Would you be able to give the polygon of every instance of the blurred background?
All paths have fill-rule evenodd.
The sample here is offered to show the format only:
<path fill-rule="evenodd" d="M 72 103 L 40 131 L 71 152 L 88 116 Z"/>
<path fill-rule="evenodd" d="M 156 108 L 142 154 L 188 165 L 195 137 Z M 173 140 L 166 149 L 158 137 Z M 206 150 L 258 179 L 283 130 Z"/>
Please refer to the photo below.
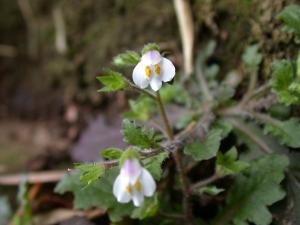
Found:
<path fill-rule="evenodd" d="M 111 58 L 119 53 L 128 49 L 139 50 L 145 43 L 156 42 L 167 52 L 175 63 L 180 72 L 183 66 L 181 39 L 173 3 L 171 0 L 58 0 L 0 0 L 0 174 L 21 173 L 27 171 L 62 170 L 72 166 L 72 162 L 99 160 L 99 151 L 110 146 L 120 147 L 124 145 L 120 131 L 120 113 L 128 108 L 127 102 L 128 94 L 122 92 L 106 95 L 96 93 L 100 86 L 95 78 L 102 74 L 104 66 L 111 66 Z M 210 61 L 219 65 L 222 72 L 226 73 L 233 69 L 239 72 L 242 52 L 247 45 L 258 42 L 265 57 L 262 67 L 261 80 L 270 75 L 270 62 L 275 58 L 286 56 L 296 51 L 291 36 L 279 29 L 280 23 L 275 19 L 276 15 L 285 5 L 297 2 L 293 0 L 195 0 L 190 1 L 195 41 L 195 56 L 208 41 L 215 40 L 217 44 L 216 51 Z M 7 193 L 7 188 L 0 188 L 0 193 Z M 131 73 L 127 71 L 128 78 Z"/>
<path fill-rule="evenodd" d="M 45 169 L 71 157 L 73 161 L 86 160 L 95 160 L 99 150 L 122 141 L 119 131 L 120 121 L 116 119 L 127 103 L 125 93 L 120 93 L 115 96 L 104 96 L 96 92 L 100 87 L 95 77 L 101 75 L 105 66 L 110 66 L 111 58 L 124 50 L 141 48 L 147 42 L 158 42 L 165 48 L 178 53 L 179 40 L 176 19 L 173 6 L 171 1 L 148 0 L 144 1 L 120 0 L 113 1 L 101 0 L 93 1 L 89 0 L 83 1 L 76 0 L 58 1 L 23 0 L 14 1 L 2 0 L 0 4 L 1 17 L 0 28 L 1 32 L 0 41 L 0 115 L 1 119 L 0 128 L 0 172 L 14 172 L 26 169 L 32 170 Z M 90 140 L 78 140 L 85 127 L 90 134 Z"/>

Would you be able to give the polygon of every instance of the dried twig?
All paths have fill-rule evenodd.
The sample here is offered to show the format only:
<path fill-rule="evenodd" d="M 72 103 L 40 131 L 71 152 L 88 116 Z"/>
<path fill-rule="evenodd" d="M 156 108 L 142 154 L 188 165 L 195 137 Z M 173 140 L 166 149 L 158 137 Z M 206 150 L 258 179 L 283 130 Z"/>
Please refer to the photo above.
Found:
<path fill-rule="evenodd" d="M 31 172 L 27 174 L 26 175 L 28 183 L 47 183 L 56 182 L 60 180 L 66 173 L 66 171 L 61 170 L 59 171 L 49 171 L 35 172 Z M 0 185 L 18 185 L 21 181 L 23 175 L 24 177 L 24 174 L 16 174 L 14 175 L 1 175 L 0 178 Z"/>
<path fill-rule="evenodd" d="M 188 77 L 193 71 L 193 58 L 194 36 L 194 24 L 192 16 L 192 11 L 191 7 L 190 2 L 189 0 L 174 0 L 174 5 L 179 25 L 180 32 L 181 36 L 183 52 L 184 62 L 184 72 Z"/>
<path fill-rule="evenodd" d="M 53 16 L 55 28 L 56 35 L 55 42 L 55 46 L 59 54 L 64 54 L 67 52 L 68 48 L 66 34 L 65 22 L 64 20 L 63 13 L 60 7 L 58 7 L 53 10 Z"/>

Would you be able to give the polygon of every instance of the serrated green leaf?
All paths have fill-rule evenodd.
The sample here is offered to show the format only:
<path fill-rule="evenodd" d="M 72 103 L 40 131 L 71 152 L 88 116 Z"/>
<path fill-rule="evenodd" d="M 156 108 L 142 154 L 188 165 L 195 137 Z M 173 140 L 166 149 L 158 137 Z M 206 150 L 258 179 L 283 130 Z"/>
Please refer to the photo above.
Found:
<path fill-rule="evenodd" d="M 280 60 L 282 61 L 277 61 L 273 63 L 272 68 L 272 87 L 273 89 L 276 93 L 278 97 L 280 102 L 286 104 L 286 105 L 295 104 L 299 104 L 300 102 L 300 92 L 297 87 L 298 87 L 300 83 L 298 81 L 295 76 L 295 70 L 291 61 L 285 60 Z"/>
<path fill-rule="evenodd" d="M 0 196 L 0 225 L 5 225 L 9 224 L 9 220 L 12 212 L 11 207 L 10 205 L 7 197 Z"/>
<path fill-rule="evenodd" d="M 221 133 L 222 139 L 223 139 L 227 137 L 231 131 L 232 131 L 233 127 L 231 123 L 224 119 L 220 119 L 215 122 L 214 121 L 213 128 L 215 129 L 219 129 L 223 132 Z"/>
<path fill-rule="evenodd" d="M 199 192 L 202 193 L 209 194 L 207 195 L 215 196 L 224 191 L 225 190 L 221 188 L 217 188 L 216 186 L 208 186 L 200 188 Z"/>
<path fill-rule="evenodd" d="M 134 209 L 131 215 L 131 218 L 136 219 L 138 219 L 143 220 L 143 219 L 155 216 L 158 210 L 159 206 L 159 202 L 156 193 L 153 197 L 145 199 L 144 204 L 140 207 Z"/>
<path fill-rule="evenodd" d="M 286 6 L 279 14 L 277 18 L 282 21 L 283 21 L 286 27 L 286 30 L 291 31 L 289 32 L 294 32 L 298 39 L 300 38 L 300 6 L 298 5 L 288 5 L 290 6 Z"/>
<path fill-rule="evenodd" d="M 86 209 L 94 207 L 97 207 L 108 211 L 111 221 L 115 222 L 120 221 L 122 217 L 130 215 L 134 208 L 132 204 L 122 204 L 118 203 L 113 195 L 112 190 L 113 183 L 115 179 L 119 172 L 119 169 L 115 167 L 106 171 L 102 179 L 98 180 L 85 188 L 80 180 L 81 172 L 76 172 L 66 175 L 57 185 L 55 189 L 56 193 L 63 194 L 67 192 L 72 192 L 74 195 L 74 207 L 78 209 Z"/>
<path fill-rule="evenodd" d="M 283 144 L 293 148 L 299 148 L 300 146 L 300 125 L 299 120 L 295 118 L 291 118 L 291 119 L 284 121 L 278 121 L 278 123 L 274 124 L 266 124 L 264 132 L 267 133 L 279 138 L 280 142 Z"/>
<path fill-rule="evenodd" d="M 144 54 L 149 51 L 151 50 L 160 51 L 160 48 L 158 44 L 154 43 L 149 43 L 145 45 L 144 46 L 142 50 L 142 54 Z"/>
<path fill-rule="evenodd" d="M 259 64 L 260 64 L 262 60 L 262 56 L 259 52 L 259 46 L 255 44 L 248 47 L 246 49 L 242 56 L 243 61 L 246 67 L 249 71 L 249 72 L 253 72 L 253 73 L 257 72 Z"/>
<path fill-rule="evenodd" d="M 154 129 L 151 129 L 147 130 L 143 127 L 138 126 L 133 122 L 127 119 L 124 119 L 122 125 L 122 132 L 124 136 L 124 139 L 127 143 L 138 146 L 142 148 L 153 148 L 158 147 L 157 139 L 157 135 L 155 133 Z"/>
<path fill-rule="evenodd" d="M 144 165 L 147 170 L 151 173 L 154 178 L 158 181 L 160 180 L 162 173 L 163 172 L 161 166 L 162 168 L 162 164 L 167 157 L 168 159 L 168 153 L 164 152 L 163 152 L 151 157 L 149 157 L 143 160 Z"/>
<path fill-rule="evenodd" d="M 123 89 L 127 87 L 128 85 L 122 74 L 119 73 L 111 70 L 106 70 L 106 71 L 108 75 L 102 76 L 98 76 L 97 79 L 100 82 L 105 86 L 99 90 L 97 91 L 102 92 L 111 92 Z"/>
<path fill-rule="evenodd" d="M 226 224 L 231 221 L 235 225 L 246 225 L 252 223 L 259 225 L 266 225 L 270 224 L 272 220 L 272 216 L 267 207 L 282 199 L 285 195 L 285 192 L 281 189 L 280 184 L 284 177 L 284 171 L 287 167 L 289 163 L 287 157 L 280 155 L 270 154 L 252 162 L 250 167 L 238 175 L 234 184 L 229 191 L 226 201 L 226 205 L 221 212 L 213 224 L 220 224 L 218 223 Z"/>
<path fill-rule="evenodd" d="M 122 53 L 113 58 L 113 63 L 115 66 L 122 67 L 134 66 L 135 65 L 140 61 L 140 55 L 134 51 L 127 51 L 124 53 Z"/>
<path fill-rule="evenodd" d="M 123 116 L 126 118 L 131 119 L 144 120 L 142 121 L 148 120 L 153 112 L 155 112 L 156 108 L 156 102 L 148 96 L 142 95 L 135 100 L 129 100 L 129 106 L 131 110 L 132 111 L 130 111 L 123 113 Z"/>
<path fill-rule="evenodd" d="M 220 145 L 220 142 L 222 138 L 222 130 L 220 129 L 211 129 L 208 134 L 206 139 L 202 142 L 198 141 L 191 144 L 188 144 L 184 149 L 184 153 L 188 155 L 190 155 L 196 160 L 206 160 L 216 156 L 218 150 Z"/>
<path fill-rule="evenodd" d="M 222 152 L 218 152 L 217 157 L 217 163 L 216 170 L 218 175 L 223 176 L 234 174 L 236 174 L 247 168 L 249 165 L 248 163 L 241 161 L 240 162 L 237 158 L 238 156 L 237 151 L 235 147 L 232 148 L 224 154 Z"/>
<path fill-rule="evenodd" d="M 100 155 L 105 158 L 111 160 L 119 159 L 121 156 L 123 152 L 121 149 L 117 148 L 108 148 L 100 152 Z"/>
<path fill-rule="evenodd" d="M 105 168 L 101 165 L 94 163 L 89 163 L 83 164 L 77 163 L 79 164 L 75 164 L 75 168 L 79 170 L 81 172 L 80 181 L 82 182 L 87 184 L 85 185 L 89 185 L 94 182 L 98 180 L 104 174 L 105 170 Z"/>

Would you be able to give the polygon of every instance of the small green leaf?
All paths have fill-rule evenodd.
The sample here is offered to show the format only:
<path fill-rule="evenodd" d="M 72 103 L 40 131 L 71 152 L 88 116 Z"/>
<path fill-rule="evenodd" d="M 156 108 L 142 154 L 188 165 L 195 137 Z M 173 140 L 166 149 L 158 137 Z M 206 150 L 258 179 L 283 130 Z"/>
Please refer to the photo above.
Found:
<path fill-rule="evenodd" d="M 300 6 L 298 5 L 288 5 L 290 6 L 286 6 L 279 14 L 277 18 L 282 21 L 284 22 L 286 30 L 291 32 L 295 33 L 296 36 L 299 42 L 300 34 Z"/>
<path fill-rule="evenodd" d="M 123 152 L 121 149 L 117 148 L 108 148 L 100 152 L 100 155 L 105 158 L 110 160 L 119 159 L 121 156 Z"/>
<path fill-rule="evenodd" d="M 216 186 L 208 186 L 200 188 L 199 192 L 202 194 L 203 193 L 213 196 L 215 196 L 224 191 L 225 190 L 221 188 L 217 188 Z"/>
<path fill-rule="evenodd" d="M 155 112 L 156 108 L 156 102 L 152 99 L 149 97 L 144 95 L 140 95 L 136 100 L 129 100 L 129 105 L 130 109 L 132 110 L 124 113 L 123 112 L 123 116 L 128 119 L 132 119 L 143 120 L 143 121 L 148 120 L 153 112 Z"/>
<path fill-rule="evenodd" d="M 223 139 L 227 137 L 232 130 L 233 128 L 232 124 L 226 120 L 222 119 L 217 120 L 213 125 L 213 127 L 214 129 L 218 129 L 222 130 L 222 135 L 221 133 L 222 139 Z"/>
<path fill-rule="evenodd" d="M 235 147 L 232 148 L 224 154 L 221 152 L 218 153 L 217 158 L 217 168 L 216 166 L 217 173 L 218 175 L 223 176 L 234 174 L 236 174 L 245 169 L 249 166 L 249 164 L 245 162 L 239 161 L 237 159 L 238 156 L 237 151 Z"/>
<path fill-rule="evenodd" d="M 132 211 L 131 218 L 136 219 L 138 219 L 143 220 L 143 219 L 155 216 L 158 210 L 159 206 L 159 202 L 156 193 L 153 197 L 149 198 L 145 198 L 145 200 L 142 206 L 137 208 L 136 208 Z"/>
<path fill-rule="evenodd" d="M 123 122 L 122 126 L 122 130 L 124 137 L 124 139 L 127 143 L 138 146 L 142 148 L 153 148 L 158 147 L 158 142 L 157 144 L 158 139 L 157 135 L 155 133 L 154 129 L 151 129 L 147 130 L 143 127 L 138 126 L 133 122 L 127 119 L 124 119 Z"/>
<path fill-rule="evenodd" d="M 115 57 L 114 56 L 113 63 L 114 65 L 120 67 L 124 67 L 133 66 L 137 64 L 140 60 L 140 55 L 134 51 L 127 51 L 124 53 L 120 54 Z"/>
<path fill-rule="evenodd" d="M 258 69 L 258 67 L 262 60 L 262 56 L 259 52 L 259 46 L 257 45 L 252 45 L 248 47 L 247 47 L 245 51 L 242 56 L 242 58 L 247 69 L 252 73 L 256 73 Z"/>
<path fill-rule="evenodd" d="M 142 54 L 144 54 L 149 51 L 151 50 L 160 51 L 160 48 L 158 44 L 154 43 L 149 43 L 145 45 L 144 46 L 142 50 Z"/>
<path fill-rule="evenodd" d="M 184 153 L 188 155 L 190 155 L 196 160 L 207 160 L 213 157 L 215 157 L 219 148 L 221 139 L 222 139 L 222 130 L 220 129 L 211 129 L 208 134 L 206 139 L 202 142 L 198 141 L 188 145 L 184 148 Z"/>
<path fill-rule="evenodd" d="M 299 104 L 300 102 L 300 91 L 298 87 L 300 83 L 298 81 L 295 76 L 295 70 L 293 65 L 291 61 L 285 60 L 280 60 L 282 61 L 277 61 L 273 63 L 272 68 L 272 82 L 271 82 L 273 90 L 275 91 L 278 97 L 280 102 L 285 104 L 288 105 L 295 104 Z"/>
<path fill-rule="evenodd" d="M 274 136 L 279 138 L 281 143 L 290 147 L 295 148 L 299 148 L 300 146 L 300 125 L 299 120 L 295 118 L 291 118 L 291 119 L 284 121 L 278 121 L 278 122 L 275 127 L 275 124 L 267 124 L 265 127 L 265 133 L 268 133 Z"/>
<path fill-rule="evenodd" d="M 161 166 L 162 168 L 162 164 L 168 157 L 168 153 L 164 152 L 162 152 L 157 155 L 144 159 L 143 162 L 145 166 L 145 167 L 152 175 L 157 181 L 159 181 L 161 177 L 162 173 L 163 172 Z"/>
<path fill-rule="evenodd" d="M 81 171 L 80 181 L 89 185 L 94 182 L 98 180 L 104 174 L 105 170 L 105 168 L 101 165 L 93 163 L 89 163 L 85 164 L 77 164 L 76 163 L 75 168 Z"/>
<path fill-rule="evenodd" d="M 97 80 L 101 82 L 104 86 L 102 89 L 98 90 L 100 92 L 111 92 L 126 88 L 128 85 L 122 74 L 119 73 L 111 70 L 106 70 L 108 74 L 109 75 L 103 76 L 99 76 L 98 75 Z"/>

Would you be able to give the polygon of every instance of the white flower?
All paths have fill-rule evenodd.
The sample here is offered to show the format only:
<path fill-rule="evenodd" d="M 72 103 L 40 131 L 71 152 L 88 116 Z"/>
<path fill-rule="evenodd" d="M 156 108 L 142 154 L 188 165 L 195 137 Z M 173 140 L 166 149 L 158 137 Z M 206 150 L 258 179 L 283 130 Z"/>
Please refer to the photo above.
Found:
<path fill-rule="evenodd" d="M 166 58 L 162 57 L 159 52 L 154 50 L 150 50 L 143 55 L 140 62 L 136 65 L 133 71 L 133 80 L 136 85 L 143 89 L 148 87 L 149 83 L 151 87 L 154 91 L 158 91 L 161 87 L 163 82 L 167 82 L 172 80 L 175 75 L 175 68 L 172 62 Z"/>
<path fill-rule="evenodd" d="M 132 200 L 135 206 L 138 207 L 142 205 L 144 200 L 144 196 L 150 197 L 154 194 L 156 187 L 156 183 L 151 175 L 146 169 L 142 167 L 137 159 L 127 159 L 124 163 L 121 169 L 119 174 L 116 179 L 113 186 L 113 193 L 117 199 L 118 202 L 123 203 L 127 203 Z"/>

